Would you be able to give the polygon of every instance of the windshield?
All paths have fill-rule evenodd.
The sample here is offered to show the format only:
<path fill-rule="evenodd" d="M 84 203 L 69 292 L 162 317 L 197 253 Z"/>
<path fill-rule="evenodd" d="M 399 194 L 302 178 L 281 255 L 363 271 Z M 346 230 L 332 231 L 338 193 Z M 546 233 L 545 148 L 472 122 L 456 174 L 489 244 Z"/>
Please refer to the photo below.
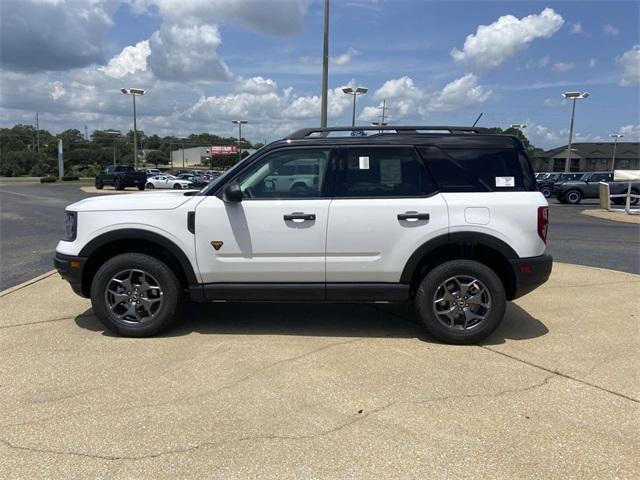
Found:
<path fill-rule="evenodd" d="M 211 181 L 207 187 L 200 191 L 198 195 L 208 195 L 212 191 L 216 190 L 218 187 L 224 183 L 226 178 L 243 168 L 246 163 L 265 148 L 265 145 L 255 152 L 234 165 L 226 171 L 221 173 L 218 177 Z"/>

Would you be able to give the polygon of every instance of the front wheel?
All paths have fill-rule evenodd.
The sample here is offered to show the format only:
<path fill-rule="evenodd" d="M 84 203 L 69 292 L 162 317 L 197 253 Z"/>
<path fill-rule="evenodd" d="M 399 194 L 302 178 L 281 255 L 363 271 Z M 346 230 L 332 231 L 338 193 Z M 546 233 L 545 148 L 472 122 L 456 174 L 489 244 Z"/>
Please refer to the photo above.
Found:
<path fill-rule="evenodd" d="M 102 181 L 100 179 L 96 179 L 95 182 L 95 188 L 99 190 L 103 189 L 104 185 Z"/>
<path fill-rule="evenodd" d="M 145 185 L 138 185 L 138 189 L 141 191 L 145 190 Z"/>
<path fill-rule="evenodd" d="M 579 204 L 582 198 L 582 194 L 577 190 L 569 190 L 571 191 L 565 193 L 565 198 L 568 204 Z"/>
<path fill-rule="evenodd" d="M 156 187 L 151 183 L 147 183 L 146 186 L 147 189 L 153 189 Z"/>
<path fill-rule="evenodd" d="M 482 263 L 470 260 L 455 260 L 443 263 L 427 273 L 418 288 L 415 299 L 416 308 L 423 323 L 429 332 L 439 340 L 455 344 L 473 344 L 485 338 L 495 330 L 502 320 L 506 306 L 506 296 L 503 284 L 494 271 Z"/>
<path fill-rule="evenodd" d="M 181 185 L 177 183 L 173 185 L 173 189 L 182 189 Z"/>
<path fill-rule="evenodd" d="M 116 179 L 114 182 L 114 188 L 117 190 L 124 190 L 125 187 L 120 179 Z"/>
<path fill-rule="evenodd" d="M 128 253 L 115 256 L 104 263 L 96 273 L 91 286 L 91 299 L 94 312 L 106 328 L 121 335 L 131 337 L 143 337 L 155 335 L 166 329 L 174 320 L 178 313 L 181 302 L 181 290 L 180 283 L 173 271 L 164 263 L 152 256 L 136 253 Z"/>
<path fill-rule="evenodd" d="M 550 197 L 552 193 L 552 189 L 549 187 L 542 187 L 540 190 L 543 195 L 545 198 L 549 198 Z"/>

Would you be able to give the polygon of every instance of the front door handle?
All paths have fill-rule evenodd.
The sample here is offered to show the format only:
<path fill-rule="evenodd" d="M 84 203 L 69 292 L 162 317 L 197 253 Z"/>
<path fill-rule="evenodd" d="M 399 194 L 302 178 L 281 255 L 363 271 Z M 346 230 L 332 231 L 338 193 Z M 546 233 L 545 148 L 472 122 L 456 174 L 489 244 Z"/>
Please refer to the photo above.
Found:
<path fill-rule="evenodd" d="M 313 221 L 317 218 L 315 214 L 307 214 L 300 212 L 294 212 L 290 214 L 285 214 L 283 217 L 285 221 L 293 221 L 297 220 L 308 221 Z"/>
<path fill-rule="evenodd" d="M 421 213 L 414 211 L 407 211 L 409 212 L 402 213 L 397 215 L 398 220 L 427 220 L 427 222 L 430 218 L 430 214 L 428 213 Z"/>

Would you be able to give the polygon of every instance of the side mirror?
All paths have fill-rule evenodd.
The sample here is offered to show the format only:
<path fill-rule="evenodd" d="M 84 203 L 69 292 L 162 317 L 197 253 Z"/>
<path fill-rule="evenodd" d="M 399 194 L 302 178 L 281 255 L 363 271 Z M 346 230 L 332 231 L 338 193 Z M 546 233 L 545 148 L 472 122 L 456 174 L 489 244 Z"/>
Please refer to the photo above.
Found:
<path fill-rule="evenodd" d="M 237 203 L 241 202 L 243 198 L 243 194 L 239 184 L 236 182 L 234 182 L 229 184 L 224 188 L 223 193 L 223 201 L 233 203 Z"/>

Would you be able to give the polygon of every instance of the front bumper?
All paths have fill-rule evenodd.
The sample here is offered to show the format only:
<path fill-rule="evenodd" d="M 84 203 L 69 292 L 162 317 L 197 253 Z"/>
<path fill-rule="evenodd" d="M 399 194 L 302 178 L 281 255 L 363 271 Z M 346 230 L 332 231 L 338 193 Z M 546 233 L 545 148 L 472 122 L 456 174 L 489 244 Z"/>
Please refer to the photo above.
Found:
<path fill-rule="evenodd" d="M 510 300 L 520 297 L 529 293 L 547 281 L 551 273 L 552 269 L 553 259 L 551 255 L 545 254 L 540 256 L 516 259 L 509 260 L 511 265 L 515 280 L 515 289 Z"/>
<path fill-rule="evenodd" d="M 87 258 L 66 255 L 56 252 L 54 259 L 54 264 L 56 269 L 63 279 L 67 280 L 70 284 L 74 292 L 80 296 L 87 297 L 83 292 L 82 285 L 82 274 Z"/>

